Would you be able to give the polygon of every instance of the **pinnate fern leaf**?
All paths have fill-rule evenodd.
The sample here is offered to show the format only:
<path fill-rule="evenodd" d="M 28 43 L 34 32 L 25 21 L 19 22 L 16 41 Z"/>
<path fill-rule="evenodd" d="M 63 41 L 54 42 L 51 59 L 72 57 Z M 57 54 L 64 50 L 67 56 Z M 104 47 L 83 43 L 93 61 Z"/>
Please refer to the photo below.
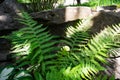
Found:
<path fill-rule="evenodd" d="M 76 78 L 76 75 L 79 75 L 81 79 L 91 79 L 92 75 L 94 75 L 100 71 L 102 71 L 106 69 L 100 64 L 107 64 L 106 58 L 110 57 L 109 56 L 108 51 L 109 53 L 109 50 L 115 47 L 119 47 L 120 46 L 119 42 L 115 43 L 115 36 L 119 34 L 120 32 L 120 25 L 114 25 L 110 27 L 109 26 L 99 33 L 95 34 L 96 35 L 89 37 L 91 36 L 88 36 L 83 34 L 87 32 L 83 32 L 79 31 L 78 33 L 78 30 L 82 30 L 77 28 L 77 31 L 74 27 L 74 29 L 69 28 L 68 31 L 68 35 L 69 35 L 67 40 L 66 43 L 68 47 L 69 45 L 70 49 L 69 51 L 62 51 L 63 55 L 61 56 L 59 57 L 62 58 L 62 59 L 57 60 L 60 61 L 62 60 L 64 62 L 65 60 L 67 64 L 62 63 L 67 66 L 69 66 L 72 68 L 69 71 L 69 75 L 72 74 L 73 74 L 72 77 Z M 83 45 L 82 47 L 77 45 Z M 60 54 L 61 55 L 61 51 Z M 67 44 L 68 43 L 70 44 Z M 64 55 L 65 54 L 67 55 Z"/>
<path fill-rule="evenodd" d="M 47 66 L 47 67 L 45 66 L 47 65 L 41 66 L 43 64 L 49 63 L 47 63 L 47 58 L 50 60 L 55 58 L 56 57 L 56 53 L 55 55 L 54 53 L 56 49 L 57 51 L 58 47 L 54 47 L 57 42 L 58 44 L 58 41 L 55 41 L 55 36 L 51 35 L 46 29 L 48 28 L 46 26 L 45 28 L 42 24 L 38 25 L 38 23 L 31 18 L 33 17 L 29 16 L 26 12 L 23 12 L 23 18 L 18 20 L 27 27 L 23 28 L 16 32 L 12 35 L 12 39 L 16 46 L 13 47 L 13 52 L 19 54 L 19 57 L 21 54 L 20 60 L 17 62 L 18 64 L 22 62 L 19 61 L 23 61 L 19 66 L 22 67 L 23 63 L 25 67 L 26 66 L 32 66 L 29 68 L 34 70 L 37 68 L 35 68 L 36 66 L 41 68 L 40 70 L 44 69 L 43 68 L 49 68 L 48 65 Z M 23 59 L 22 54 L 26 55 L 26 58 Z M 54 62 L 53 60 L 50 64 L 54 64 Z M 23 62 L 25 61 L 26 59 L 26 62 Z M 46 55 L 47 57 L 45 57 Z M 17 38 L 14 38 L 15 37 Z"/>

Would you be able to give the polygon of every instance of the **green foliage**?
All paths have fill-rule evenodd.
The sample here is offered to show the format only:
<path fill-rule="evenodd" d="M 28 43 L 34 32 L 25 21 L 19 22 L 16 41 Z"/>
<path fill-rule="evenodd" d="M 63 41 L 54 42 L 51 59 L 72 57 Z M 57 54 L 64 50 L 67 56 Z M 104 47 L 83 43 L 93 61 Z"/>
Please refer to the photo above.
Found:
<path fill-rule="evenodd" d="M 106 6 L 113 5 L 113 1 L 115 0 L 99 0 L 98 5 L 99 6 Z"/>
<path fill-rule="evenodd" d="M 90 7 L 94 9 L 96 9 L 97 6 L 104 6 L 117 5 L 117 7 L 120 7 L 120 0 L 89 0 L 89 2 L 81 3 L 83 4 L 70 5 L 71 6 L 86 6 Z"/>
<path fill-rule="evenodd" d="M 30 12 L 36 12 L 44 10 L 54 9 L 55 4 L 56 6 L 57 0 L 16 0 L 20 3 L 23 3 L 29 11 Z"/>
<path fill-rule="evenodd" d="M 9 79 L 11 74 L 14 70 L 14 67 L 6 66 L 8 67 L 6 67 L 0 71 L 0 80 L 5 80 Z"/>
<path fill-rule="evenodd" d="M 32 19 L 31 17 L 26 14 L 28 13 L 23 13 L 23 19 L 19 19 L 21 23 L 25 24 L 25 26 L 28 26 L 22 29 L 17 32 L 14 32 L 11 37 L 7 37 L 10 39 L 12 39 L 14 45 L 15 45 L 12 50 L 13 50 L 13 53 L 17 53 L 16 57 L 17 55 L 19 58 L 18 62 L 17 60 L 18 68 L 26 66 L 28 66 L 27 70 L 28 69 L 30 71 L 40 71 L 42 76 L 43 75 L 46 73 L 46 70 L 49 70 L 50 66 L 51 68 L 54 63 L 55 65 L 55 61 L 54 58 L 56 58 L 56 54 L 53 53 L 57 50 L 58 50 L 58 47 L 53 47 L 58 43 L 56 42 L 59 42 L 54 40 L 55 36 L 51 36 L 47 30 L 46 32 L 46 27 L 44 27 L 41 25 L 37 25 L 37 22 L 33 20 Z"/>
<path fill-rule="evenodd" d="M 94 3 L 98 6 L 105 6 L 116 5 L 120 4 L 120 0 L 90 0 L 91 3 Z"/>
<path fill-rule="evenodd" d="M 17 0 L 18 2 L 23 3 L 31 3 L 31 0 Z"/>
<path fill-rule="evenodd" d="M 68 30 L 67 37 L 68 35 L 67 43 L 65 43 L 69 45 L 66 45 L 70 47 L 70 50 L 68 51 L 64 49 L 59 53 L 60 55 L 59 59 L 59 63 L 62 62 L 60 66 L 64 68 L 66 67 L 67 72 L 67 76 L 69 76 L 70 80 L 75 79 L 79 80 L 83 79 L 88 80 L 86 79 L 91 79 L 91 75 L 92 76 L 100 71 L 102 71 L 106 69 L 100 64 L 107 64 L 106 59 L 107 58 L 109 57 L 108 50 L 115 47 L 119 47 L 120 45 L 119 43 L 115 43 L 115 36 L 119 34 L 120 32 L 120 27 L 119 25 L 115 25 L 111 28 L 109 27 L 104 29 L 104 30 L 99 33 L 98 33 L 91 37 L 87 36 L 89 35 L 85 33 L 87 32 L 80 32 L 82 31 L 81 26 L 75 29 L 72 27 L 71 26 Z M 79 28 L 81 29 L 78 29 Z M 66 51 L 63 51 L 64 50 Z"/>
<path fill-rule="evenodd" d="M 110 49 L 115 48 L 120 46 L 120 42 L 115 42 L 116 38 L 116 36 L 118 36 L 120 32 L 120 25 L 114 25 L 110 27 L 109 26 L 99 33 L 92 35 L 88 34 L 87 31 L 88 27 L 86 28 L 82 27 L 82 22 L 78 23 L 75 27 L 72 26 L 67 29 L 66 35 L 67 35 L 64 40 L 60 40 L 60 43 L 57 41 L 57 37 L 54 36 L 49 33 L 44 26 L 40 25 L 35 21 L 26 13 L 24 11 L 23 15 L 23 19 L 19 19 L 21 23 L 25 24 L 27 26 L 26 27 L 16 32 L 15 32 L 9 37 L 8 38 L 12 40 L 13 44 L 15 45 L 13 48 L 13 52 L 16 53 L 19 58 L 17 62 L 17 68 L 24 68 L 33 74 L 35 79 L 33 80 L 84 80 L 82 79 L 88 80 L 92 80 L 96 75 L 99 71 L 103 71 L 106 69 L 101 65 L 104 64 L 108 64 L 106 60 L 106 58 L 108 58 L 111 53 L 108 53 Z M 63 45 L 61 49 L 59 49 L 58 45 L 56 48 L 55 44 L 60 44 L 61 42 Z M 99 76 L 100 79 L 97 80 L 99 80 L 102 78 L 100 77 Z M 112 53 L 113 55 L 116 53 Z M 105 79 L 107 78 L 105 75 Z"/>
<path fill-rule="evenodd" d="M 7 66 L 0 70 L 0 80 L 32 80 L 33 79 L 31 75 L 25 70 L 20 69 L 22 70 L 17 70 L 16 67 L 9 65 L 7 65 Z"/>
<path fill-rule="evenodd" d="M 98 2 L 99 1 L 94 0 L 92 1 L 86 2 L 81 4 L 71 5 L 69 6 L 85 6 L 92 7 L 96 7 Z"/>

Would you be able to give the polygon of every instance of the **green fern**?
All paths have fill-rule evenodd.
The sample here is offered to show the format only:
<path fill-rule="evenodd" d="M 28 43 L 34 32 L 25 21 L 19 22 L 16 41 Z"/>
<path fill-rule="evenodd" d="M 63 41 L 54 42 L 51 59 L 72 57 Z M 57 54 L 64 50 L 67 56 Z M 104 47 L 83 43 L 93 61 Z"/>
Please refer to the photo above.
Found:
<path fill-rule="evenodd" d="M 46 72 L 47 69 L 48 71 L 50 67 L 51 67 L 52 67 L 54 63 L 55 65 L 55 60 L 54 60 L 56 57 L 55 51 L 58 50 L 58 47 L 53 47 L 59 42 L 54 40 L 54 39 L 58 37 L 56 37 L 51 35 L 46 29 L 47 28 L 42 26 L 44 25 L 38 25 L 36 21 L 32 20 L 32 19 L 27 13 L 23 12 L 23 19 L 19 19 L 21 23 L 25 25 L 26 27 L 21 29 L 18 31 L 13 33 L 9 39 L 12 39 L 13 44 L 15 45 L 12 50 L 13 50 L 13 53 L 17 53 L 17 54 L 19 58 L 18 62 L 17 60 L 18 68 L 26 66 L 28 66 L 27 69 L 27 70 L 32 71 L 37 71 L 41 72 L 41 75 L 44 75 Z M 50 66 L 49 68 L 48 66 Z"/>
<path fill-rule="evenodd" d="M 67 43 L 65 43 L 69 45 L 67 45 L 70 49 L 68 52 L 66 49 L 62 49 L 62 51 L 58 53 L 60 54 L 59 59 L 58 58 L 59 63 L 62 62 L 61 65 L 61 67 L 65 68 L 66 66 L 66 71 L 69 67 L 69 72 L 67 73 L 71 79 L 70 80 L 73 78 L 74 79 L 85 79 L 85 80 L 89 79 L 93 76 L 100 71 L 102 71 L 106 69 L 100 64 L 107 64 L 106 58 L 110 57 L 109 56 L 108 51 L 113 48 L 118 47 L 120 46 L 119 42 L 115 43 L 115 36 L 119 34 L 120 32 L 120 25 L 115 25 L 111 28 L 109 27 L 105 29 L 99 33 L 96 34 L 90 38 L 90 37 L 86 35 L 85 36 L 86 32 L 78 32 L 78 30 L 82 30 L 77 28 L 75 29 L 68 28 L 68 32 L 70 36 L 68 36 Z"/>
<path fill-rule="evenodd" d="M 111 27 L 106 28 L 102 31 L 101 32 L 91 36 L 87 32 L 87 28 L 84 29 L 86 30 L 83 30 L 84 28 L 80 26 L 82 24 L 78 24 L 76 27 L 72 27 L 72 26 L 67 29 L 67 35 L 64 40 L 61 40 L 61 41 L 64 46 L 63 45 L 60 51 L 55 45 L 55 44 L 59 42 L 53 39 L 57 38 L 53 36 L 47 31 L 46 32 L 46 27 L 41 26 L 43 25 L 38 25 L 36 21 L 32 20 L 32 19 L 28 14 L 24 12 L 23 15 L 23 19 L 19 19 L 21 23 L 25 24 L 26 26 L 25 28 L 18 30 L 20 31 L 15 32 L 11 35 L 10 39 L 12 39 L 14 45 L 16 45 L 13 48 L 13 53 L 17 53 L 18 57 L 19 55 L 19 60 L 17 61 L 18 67 L 19 68 L 23 68 L 27 66 L 27 68 L 26 69 L 33 73 L 36 80 L 84 80 L 82 79 L 88 80 L 92 80 L 99 71 L 103 71 L 106 69 L 101 65 L 103 64 L 107 64 L 106 58 L 108 58 L 111 53 L 109 53 L 109 50 L 120 46 L 119 41 L 115 42 L 116 38 L 116 36 L 118 36 L 120 32 L 120 25 L 115 25 L 110 28 Z"/>

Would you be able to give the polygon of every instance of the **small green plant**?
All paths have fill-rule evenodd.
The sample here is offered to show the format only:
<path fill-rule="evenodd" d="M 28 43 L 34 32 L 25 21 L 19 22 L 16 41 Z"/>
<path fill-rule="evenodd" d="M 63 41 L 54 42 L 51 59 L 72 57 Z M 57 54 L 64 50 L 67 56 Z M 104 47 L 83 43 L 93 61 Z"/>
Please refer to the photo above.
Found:
<path fill-rule="evenodd" d="M 93 8 L 97 6 L 97 1 L 93 1 L 89 0 L 91 1 L 81 4 L 71 5 L 69 6 L 83 6 L 92 7 Z"/>
<path fill-rule="evenodd" d="M 23 3 L 31 3 L 33 1 L 29 0 L 17 0 L 18 2 Z"/>
<path fill-rule="evenodd" d="M 18 2 L 24 4 L 25 6 L 29 11 L 30 12 L 36 12 L 45 10 L 54 9 L 55 4 L 56 6 L 57 0 L 17 0 Z"/>
<path fill-rule="evenodd" d="M 113 3 L 114 0 L 99 0 L 98 5 L 99 6 L 109 6 L 114 4 L 114 1 Z"/>

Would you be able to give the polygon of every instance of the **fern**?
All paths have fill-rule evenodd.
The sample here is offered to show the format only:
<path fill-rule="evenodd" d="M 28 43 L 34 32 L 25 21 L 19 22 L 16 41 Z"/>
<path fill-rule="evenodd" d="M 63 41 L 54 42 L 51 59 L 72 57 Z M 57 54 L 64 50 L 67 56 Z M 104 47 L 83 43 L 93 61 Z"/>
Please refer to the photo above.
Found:
<path fill-rule="evenodd" d="M 42 26 L 44 25 L 38 25 L 38 23 L 36 21 L 32 20 L 32 19 L 27 13 L 23 12 L 23 19 L 19 19 L 20 22 L 26 26 L 26 27 L 21 29 L 18 31 L 13 33 L 9 39 L 12 39 L 13 44 L 15 45 L 12 50 L 13 50 L 13 53 L 17 53 L 18 57 L 19 55 L 19 59 L 16 63 L 18 64 L 18 68 L 21 67 L 28 66 L 27 69 L 31 71 L 40 71 L 42 76 L 43 75 L 46 73 L 46 70 L 49 70 L 50 67 L 47 66 L 54 66 L 52 65 L 56 63 L 55 62 L 54 60 L 56 57 L 55 51 L 58 50 L 58 47 L 53 47 L 59 42 L 54 40 L 56 37 L 51 35 L 46 29 L 47 28 Z"/>
<path fill-rule="evenodd" d="M 115 25 L 111 28 L 109 27 L 99 33 L 96 34 L 90 38 L 90 37 L 84 34 L 87 32 L 78 32 L 78 30 L 82 30 L 77 28 L 77 30 L 75 29 L 70 29 L 69 27 L 68 31 L 70 36 L 68 36 L 67 43 L 65 44 L 70 43 L 66 46 L 70 47 L 70 50 L 68 51 L 64 49 L 60 52 L 59 51 L 60 56 L 58 60 L 60 64 L 60 62 L 64 62 L 66 63 L 61 63 L 61 67 L 66 67 L 66 71 L 69 67 L 69 72 L 68 74 L 71 79 L 70 80 L 73 78 L 74 79 L 85 79 L 85 80 L 89 79 L 93 76 L 100 71 L 102 71 L 106 69 L 101 65 L 103 64 L 107 64 L 106 58 L 110 57 L 109 56 L 108 51 L 113 48 L 118 47 L 120 46 L 118 41 L 116 44 L 115 41 L 115 36 L 119 34 L 120 32 L 120 25 Z M 71 34 L 73 35 L 70 35 Z"/>
<path fill-rule="evenodd" d="M 56 37 L 51 35 L 46 29 L 47 28 L 42 25 L 38 25 L 38 23 L 31 18 L 28 14 L 24 12 L 23 15 L 23 19 L 19 19 L 21 23 L 26 25 L 26 27 L 18 31 L 13 33 L 9 38 L 12 39 L 14 45 L 16 45 L 13 48 L 13 53 L 17 53 L 18 57 L 19 55 L 19 60 L 17 61 L 18 67 L 18 68 L 22 68 L 27 67 L 26 69 L 33 73 L 36 80 L 84 80 L 82 79 L 88 80 L 92 80 L 99 71 L 102 71 L 106 69 L 101 65 L 103 64 L 107 64 L 106 58 L 109 58 L 110 53 L 109 52 L 110 49 L 115 48 L 120 46 L 119 41 L 115 42 L 116 38 L 116 36 L 118 36 L 120 32 L 120 25 L 114 25 L 110 28 L 111 27 L 106 28 L 102 31 L 101 32 L 91 36 L 87 32 L 87 28 L 85 28 L 81 27 L 81 24 L 79 24 L 75 27 L 72 27 L 72 26 L 67 29 L 67 35 L 64 40 L 61 40 L 61 41 L 64 46 L 63 45 L 60 51 L 58 45 L 57 47 L 54 45 L 58 43 L 59 42 L 53 39 L 56 39 Z M 111 55 L 115 55 L 114 53 Z M 106 75 L 105 78 L 107 78 Z M 100 78 L 101 80 L 101 75 Z"/>

